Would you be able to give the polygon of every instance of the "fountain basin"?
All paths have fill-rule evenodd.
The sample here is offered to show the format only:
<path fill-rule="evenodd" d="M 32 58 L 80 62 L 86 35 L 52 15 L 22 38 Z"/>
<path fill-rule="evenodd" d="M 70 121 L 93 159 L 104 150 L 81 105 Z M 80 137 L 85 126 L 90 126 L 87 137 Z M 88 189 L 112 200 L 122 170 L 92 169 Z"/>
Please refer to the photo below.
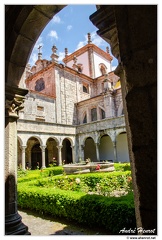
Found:
<path fill-rule="evenodd" d="M 97 172 L 110 172 L 114 171 L 114 163 L 106 162 L 91 162 L 89 163 L 83 163 L 67 164 L 63 165 L 64 171 L 67 174 L 76 174 L 80 173 Z"/>

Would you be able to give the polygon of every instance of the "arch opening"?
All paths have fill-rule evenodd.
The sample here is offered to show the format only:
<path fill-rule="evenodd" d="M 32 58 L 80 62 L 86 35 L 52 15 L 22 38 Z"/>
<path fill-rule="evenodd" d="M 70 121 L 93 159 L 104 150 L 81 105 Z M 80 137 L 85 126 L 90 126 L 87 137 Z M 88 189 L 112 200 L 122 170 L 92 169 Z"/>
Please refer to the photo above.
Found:
<path fill-rule="evenodd" d="M 65 138 L 63 141 L 62 154 L 62 160 L 63 164 L 68 164 L 73 162 L 72 155 L 72 150 L 71 143 L 69 139 Z"/>
<path fill-rule="evenodd" d="M 93 162 L 97 161 L 96 150 L 94 140 L 90 137 L 89 137 L 85 140 L 84 153 L 84 160 L 87 160 L 85 159 L 90 158 L 91 161 Z"/>
<path fill-rule="evenodd" d="M 114 161 L 114 153 L 113 144 L 111 139 L 110 136 L 106 135 L 103 135 L 100 140 L 99 149 L 100 161 L 104 161 L 108 160 L 110 161 Z"/>
<path fill-rule="evenodd" d="M 117 137 L 116 141 L 117 155 L 118 162 L 122 162 L 122 163 L 126 162 L 130 162 L 129 156 L 128 145 L 127 135 L 126 132 L 124 132 L 120 133 Z"/>

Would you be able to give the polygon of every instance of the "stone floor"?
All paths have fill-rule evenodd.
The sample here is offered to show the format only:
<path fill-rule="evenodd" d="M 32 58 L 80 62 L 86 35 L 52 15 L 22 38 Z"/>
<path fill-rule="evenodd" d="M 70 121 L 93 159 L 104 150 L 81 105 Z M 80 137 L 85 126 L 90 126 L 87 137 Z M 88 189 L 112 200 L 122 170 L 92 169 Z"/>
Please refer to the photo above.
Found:
<path fill-rule="evenodd" d="M 81 226 L 75 223 L 73 223 L 63 220 L 59 219 L 55 219 L 49 216 L 42 216 L 34 212 L 27 210 L 20 210 L 18 211 L 22 218 L 22 222 L 26 225 L 28 226 L 28 230 L 31 234 L 33 236 L 40 236 L 59 235 L 110 235 L 110 233 L 107 233 L 103 230 L 99 229 L 90 229 L 85 226 Z"/>

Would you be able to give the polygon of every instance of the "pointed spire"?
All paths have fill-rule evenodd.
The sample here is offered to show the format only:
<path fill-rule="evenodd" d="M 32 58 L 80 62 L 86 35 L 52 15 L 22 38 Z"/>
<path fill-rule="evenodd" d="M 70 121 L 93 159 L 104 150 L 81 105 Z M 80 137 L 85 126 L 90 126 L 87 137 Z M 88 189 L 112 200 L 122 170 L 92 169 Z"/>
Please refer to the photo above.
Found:
<path fill-rule="evenodd" d="M 92 43 L 91 38 L 91 34 L 90 33 L 86 34 L 88 35 L 88 44 Z"/>

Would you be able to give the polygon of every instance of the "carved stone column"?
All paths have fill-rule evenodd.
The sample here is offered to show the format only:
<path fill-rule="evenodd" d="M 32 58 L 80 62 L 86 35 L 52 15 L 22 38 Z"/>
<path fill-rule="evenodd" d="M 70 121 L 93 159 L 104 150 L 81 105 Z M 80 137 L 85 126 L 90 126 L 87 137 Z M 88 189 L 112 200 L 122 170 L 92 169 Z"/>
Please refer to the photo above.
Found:
<path fill-rule="evenodd" d="M 45 161 L 45 152 L 46 146 L 40 146 L 40 147 L 42 151 L 42 168 L 46 168 Z"/>
<path fill-rule="evenodd" d="M 114 153 L 114 162 L 118 162 L 117 158 L 117 154 L 116 141 L 113 141 L 113 145 Z"/>
<path fill-rule="evenodd" d="M 79 145 L 79 161 L 84 161 L 84 145 Z"/>
<path fill-rule="evenodd" d="M 5 235 L 26 235 L 30 234 L 28 231 L 28 227 L 22 223 L 21 219 L 22 219 L 17 210 L 17 127 L 18 111 L 23 108 L 24 97 L 28 91 L 24 89 L 20 89 L 16 87 L 6 85 L 5 92 Z"/>
<path fill-rule="evenodd" d="M 76 162 L 75 153 L 75 146 L 71 146 L 72 150 L 72 163 L 75 163 Z"/>
<path fill-rule="evenodd" d="M 25 170 L 26 170 L 25 165 L 25 152 L 26 146 L 21 146 L 22 154 L 22 169 Z"/>
<path fill-rule="evenodd" d="M 136 217 L 137 227 L 153 230 L 155 229 L 154 234 L 157 234 L 157 5 L 113 5 L 109 6 L 101 5 L 97 12 L 91 15 L 90 18 L 94 25 L 99 29 L 97 32 L 100 36 L 110 44 L 112 53 L 118 60 L 119 64 L 118 69 L 114 72 L 120 77 L 123 97 L 123 101 L 126 123 L 126 127 L 128 139 L 128 145 L 132 172 Z"/>
<path fill-rule="evenodd" d="M 62 164 L 62 151 L 61 151 L 63 146 L 61 145 L 56 147 L 58 148 L 58 165 L 61 166 Z"/>
<path fill-rule="evenodd" d="M 101 161 L 100 160 L 99 153 L 99 143 L 95 143 L 96 151 L 97 162 Z"/>

